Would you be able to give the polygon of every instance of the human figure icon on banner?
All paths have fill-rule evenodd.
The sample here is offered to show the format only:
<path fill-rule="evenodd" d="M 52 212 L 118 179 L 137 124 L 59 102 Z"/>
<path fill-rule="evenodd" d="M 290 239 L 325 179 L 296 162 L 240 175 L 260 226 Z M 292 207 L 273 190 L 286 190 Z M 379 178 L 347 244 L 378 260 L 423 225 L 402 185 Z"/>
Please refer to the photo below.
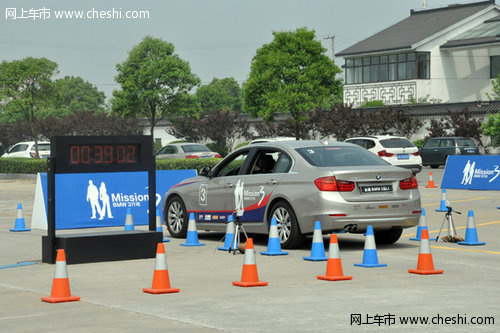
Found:
<path fill-rule="evenodd" d="M 236 184 L 234 193 L 235 201 L 235 205 L 236 215 L 239 216 L 243 216 L 244 212 L 244 203 L 243 198 L 244 188 L 244 184 L 245 183 L 240 180 L 238 180 L 237 184 Z"/>
<path fill-rule="evenodd" d="M 113 218 L 111 212 L 109 200 L 109 196 L 107 193 L 106 186 L 104 182 L 101 182 L 101 184 L 99 190 L 99 197 L 102 202 L 102 204 L 101 215 L 99 219 L 102 220 L 106 213 L 108 218 Z"/>
<path fill-rule="evenodd" d="M 91 220 L 96 218 L 96 210 L 99 214 L 101 219 L 102 219 L 101 208 L 99 204 L 99 192 L 98 188 L 94 185 L 92 180 L 89 180 L 89 185 L 87 190 L 87 194 L 86 201 L 88 202 L 90 201 L 92 212 Z"/>
<path fill-rule="evenodd" d="M 463 170 L 463 177 L 461 183 L 462 184 L 467 184 L 468 176 L 469 176 L 469 172 L 471 165 L 470 160 L 468 160 L 466 165 Z"/>

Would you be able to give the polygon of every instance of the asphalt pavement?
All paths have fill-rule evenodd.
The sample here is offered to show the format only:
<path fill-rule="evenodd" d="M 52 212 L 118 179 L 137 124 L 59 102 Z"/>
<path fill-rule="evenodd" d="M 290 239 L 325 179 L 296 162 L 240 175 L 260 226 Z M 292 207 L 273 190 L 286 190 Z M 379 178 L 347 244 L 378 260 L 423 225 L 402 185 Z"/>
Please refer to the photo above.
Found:
<path fill-rule="evenodd" d="M 305 332 L 325 332 L 385 329 L 401 332 L 411 332 L 428 330 L 468 332 L 498 332 L 500 328 L 500 211 L 500 194 L 494 191 L 447 190 L 447 198 L 454 209 L 463 213 L 453 215 L 458 235 L 464 237 L 468 211 L 473 210 L 479 240 L 487 244 L 483 246 L 462 246 L 455 243 L 431 242 L 431 249 L 435 268 L 444 270 L 444 274 L 423 276 L 408 273 L 408 269 L 416 269 L 420 244 L 409 239 L 415 236 L 416 228 L 406 229 L 401 239 L 393 245 L 377 245 L 378 260 L 388 267 L 372 268 L 354 267 L 362 261 L 364 252 L 364 235 L 339 234 L 339 245 L 344 275 L 353 275 L 353 280 L 332 282 L 319 280 L 315 276 L 325 274 L 327 262 L 313 262 L 302 260 L 311 253 L 311 242 L 285 256 L 270 257 L 259 254 L 267 248 L 267 237 L 255 237 L 256 261 L 260 280 L 270 282 L 266 287 L 242 288 L 233 286 L 231 282 L 241 280 L 244 255 L 218 251 L 217 247 L 223 245 L 223 233 L 198 231 L 198 237 L 206 246 L 189 248 L 178 245 L 186 240 L 174 239 L 165 244 L 171 287 L 180 288 L 180 293 L 156 295 L 143 293 L 142 288 L 151 287 L 156 259 L 148 259 L 67 265 L 72 295 L 82 296 L 79 302 L 52 304 L 42 302 L 39 298 L 50 295 L 56 265 L 41 263 L 41 237 L 46 231 L 34 229 L 28 232 L 9 232 L 14 226 L 18 203 L 22 204 L 26 225 L 30 227 L 35 189 L 34 179 L 0 179 L 0 331 L 5 332 L 146 332 Z M 432 170 L 435 183 L 439 186 L 444 169 L 425 169 L 417 176 L 431 238 L 437 236 L 445 215 L 435 211 L 439 206 L 442 193 L 440 188 L 425 188 Z M 428 324 L 402 323 L 411 316 L 432 321 Z M 324 240 L 327 251 L 329 238 L 326 234 Z M 447 235 L 446 225 L 440 235 Z"/>

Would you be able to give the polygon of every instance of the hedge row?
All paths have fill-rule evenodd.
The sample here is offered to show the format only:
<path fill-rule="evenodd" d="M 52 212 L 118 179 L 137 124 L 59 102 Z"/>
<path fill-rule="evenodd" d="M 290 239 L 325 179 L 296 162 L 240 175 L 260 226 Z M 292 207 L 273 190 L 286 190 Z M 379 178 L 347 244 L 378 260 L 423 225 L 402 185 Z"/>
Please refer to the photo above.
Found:
<path fill-rule="evenodd" d="M 35 174 L 41 172 L 47 172 L 47 161 L 43 159 L 13 158 L 0 158 L 0 173 Z M 156 170 L 170 170 L 193 169 L 198 170 L 206 166 L 214 167 L 221 159 L 219 158 L 211 158 L 207 159 L 156 159 Z"/>

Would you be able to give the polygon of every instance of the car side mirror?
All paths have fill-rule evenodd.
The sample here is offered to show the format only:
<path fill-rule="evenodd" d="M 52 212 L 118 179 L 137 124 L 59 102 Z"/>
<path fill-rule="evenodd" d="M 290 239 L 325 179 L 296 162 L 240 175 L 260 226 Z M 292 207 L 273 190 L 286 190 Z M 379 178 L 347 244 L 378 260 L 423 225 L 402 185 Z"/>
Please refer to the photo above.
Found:
<path fill-rule="evenodd" d="M 211 177 L 211 168 L 210 166 L 206 166 L 202 168 L 199 171 L 199 176 L 210 177 Z"/>

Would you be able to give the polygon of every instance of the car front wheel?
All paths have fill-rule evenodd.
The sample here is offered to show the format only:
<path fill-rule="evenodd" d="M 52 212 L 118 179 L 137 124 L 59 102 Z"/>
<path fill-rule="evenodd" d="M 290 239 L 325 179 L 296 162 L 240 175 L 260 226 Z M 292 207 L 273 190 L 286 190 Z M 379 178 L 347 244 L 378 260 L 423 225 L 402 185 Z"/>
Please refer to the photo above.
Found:
<path fill-rule="evenodd" d="M 375 240 L 377 244 L 392 244 L 396 242 L 401 237 L 403 230 L 403 228 L 391 228 L 393 229 L 385 230 L 374 231 L 375 236 Z"/>
<path fill-rule="evenodd" d="M 279 235 L 281 247 L 285 249 L 290 249 L 297 248 L 303 242 L 305 237 L 301 233 L 300 228 L 299 228 L 296 216 L 292 208 L 287 202 L 283 201 L 279 201 L 272 206 L 270 213 L 270 217 L 269 221 L 273 218 L 275 218 L 277 223 L 278 237 Z"/>
<path fill-rule="evenodd" d="M 165 224 L 171 236 L 175 238 L 185 238 L 187 233 L 188 221 L 188 214 L 183 201 L 180 197 L 176 196 L 169 199 L 166 206 L 165 213 Z"/>

